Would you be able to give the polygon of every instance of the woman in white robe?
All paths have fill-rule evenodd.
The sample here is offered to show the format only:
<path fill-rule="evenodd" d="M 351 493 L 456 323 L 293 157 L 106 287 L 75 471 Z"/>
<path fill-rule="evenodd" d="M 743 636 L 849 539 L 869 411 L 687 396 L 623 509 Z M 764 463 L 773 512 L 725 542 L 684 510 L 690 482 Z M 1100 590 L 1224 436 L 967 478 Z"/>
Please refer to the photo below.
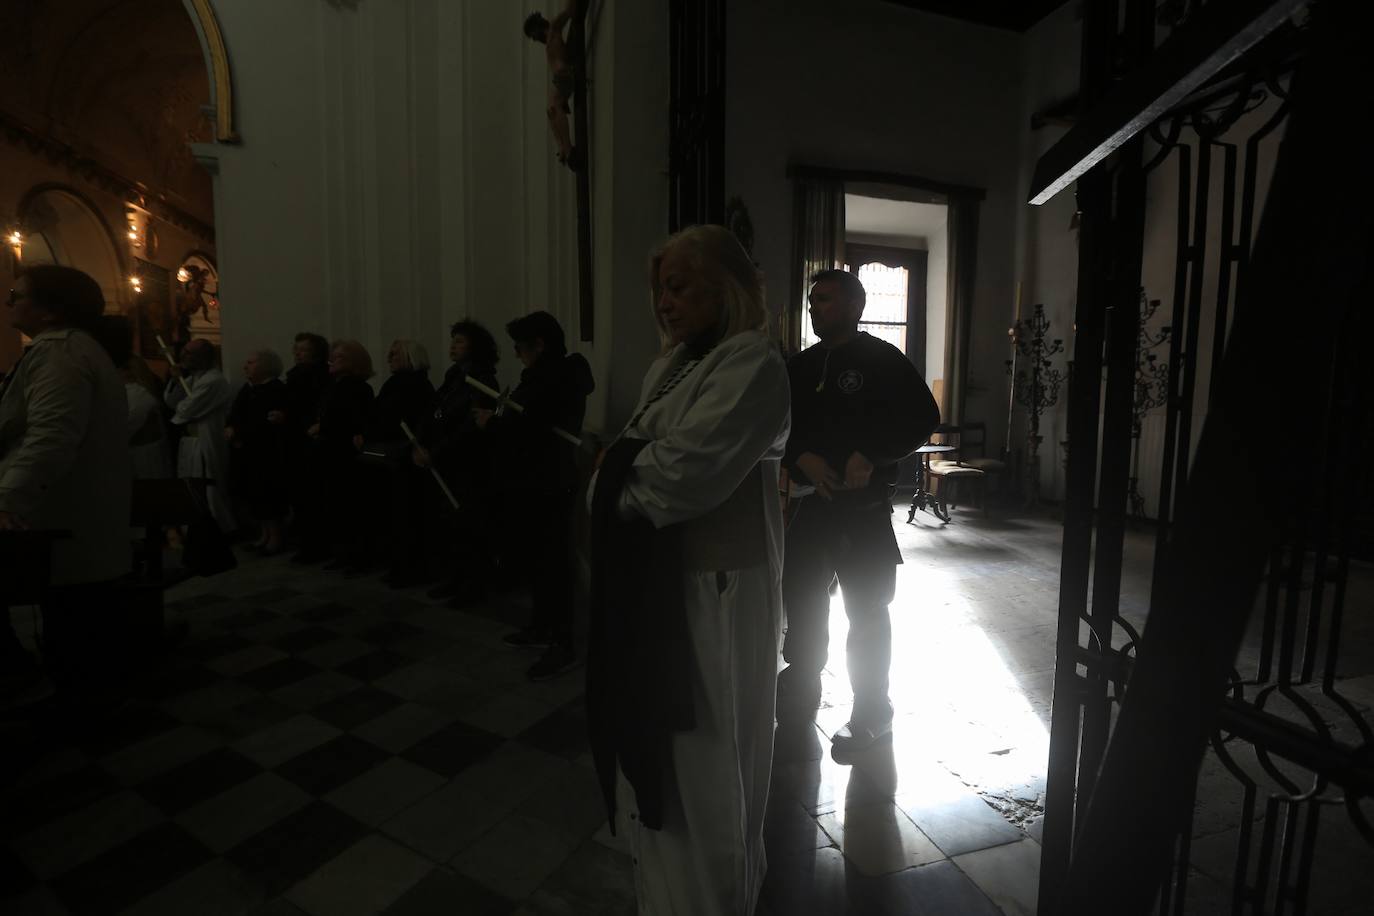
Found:
<path fill-rule="evenodd" d="M 648 370 L 638 408 L 621 437 L 649 441 L 634 458 L 616 505 L 620 517 L 646 519 L 656 529 L 682 524 L 684 560 L 681 585 L 691 652 L 693 729 L 672 734 L 663 790 L 661 829 L 649 829 L 639 816 L 635 790 L 618 768 L 616 830 L 625 829 L 635 866 L 637 896 L 641 915 L 753 916 L 765 872 L 763 826 L 771 767 L 777 661 L 782 618 L 780 586 L 783 532 L 778 492 L 779 463 L 790 427 L 788 377 L 777 345 L 767 337 L 762 278 L 734 236 L 720 226 L 697 226 L 676 234 L 653 256 L 651 281 L 665 352 Z M 692 545 L 693 532 L 707 531 L 709 543 Z M 757 544 L 731 544 L 739 536 Z"/>
<path fill-rule="evenodd" d="M 169 381 L 163 398 L 174 412 L 170 423 L 184 431 L 177 448 L 177 477 L 182 478 L 206 478 L 212 481 L 206 492 L 210 511 L 223 533 L 232 533 L 236 526 L 227 495 L 229 445 L 223 434 L 233 395 L 222 373 L 216 368 L 213 347 L 208 341 L 197 339 L 187 344 L 182 355 L 182 369 L 190 387 L 189 395 L 176 377 Z"/>

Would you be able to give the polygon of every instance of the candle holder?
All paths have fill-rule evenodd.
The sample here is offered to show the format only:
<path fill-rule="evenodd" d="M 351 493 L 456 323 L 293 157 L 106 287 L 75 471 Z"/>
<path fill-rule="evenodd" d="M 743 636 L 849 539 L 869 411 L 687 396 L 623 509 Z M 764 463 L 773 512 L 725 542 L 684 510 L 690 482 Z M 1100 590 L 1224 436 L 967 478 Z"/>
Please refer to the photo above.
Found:
<path fill-rule="evenodd" d="M 1028 506 L 1038 503 L 1039 484 L 1038 473 L 1038 449 L 1044 438 L 1040 435 L 1040 419 L 1045 411 L 1056 404 L 1066 375 L 1054 367 L 1052 357 L 1064 351 L 1063 339 L 1049 337 L 1050 320 L 1045 316 L 1043 304 L 1037 304 L 1030 318 L 1016 322 L 1008 332 L 1014 350 L 1013 359 L 1006 361 L 1007 371 L 1012 378 L 1013 399 L 1026 409 L 1028 418 L 1027 444 Z"/>
<path fill-rule="evenodd" d="M 1160 299 L 1147 299 L 1145 289 L 1141 287 L 1139 293 L 1139 306 L 1135 358 L 1134 393 L 1132 423 L 1132 463 L 1128 490 L 1129 512 L 1136 519 L 1145 519 L 1145 500 L 1139 489 L 1140 450 L 1144 419 L 1149 412 L 1167 403 L 1169 394 L 1169 363 L 1160 361 L 1152 351 L 1170 339 L 1172 332 L 1171 326 L 1164 325 L 1153 331 L 1149 330 L 1149 323 L 1160 307 Z"/>

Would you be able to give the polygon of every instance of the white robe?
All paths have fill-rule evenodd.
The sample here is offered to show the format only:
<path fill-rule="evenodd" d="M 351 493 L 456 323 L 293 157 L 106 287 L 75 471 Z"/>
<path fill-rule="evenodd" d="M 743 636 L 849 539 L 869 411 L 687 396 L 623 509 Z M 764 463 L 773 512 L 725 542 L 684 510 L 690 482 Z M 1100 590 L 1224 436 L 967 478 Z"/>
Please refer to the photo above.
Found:
<path fill-rule="evenodd" d="M 767 563 L 731 572 L 686 572 L 683 587 L 696 673 L 692 690 L 698 727 L 672 739 L 676 791 L 666 791 L 663 830 L 642 829 L 632 791 L 622 775 L 619 779 L 617 829 L 625 829 L 634 863 L 640 916 L 753 916 L 766 869 L 763 834 L 773 744 L 775 684 L 782 615 L 780 591 L 783 531 L 778 491 L 779 465 L 791 423 L 787 370 L 775 344 L 760 332 L 745 332 L 722 342 L 670 391 L 650 407 L 624 434 L 652 441 L 637 455 L 621 501 L 620 512 L 648 518 L 657 528 L 699 517 L 724 503 L 760 463 L 758 510 L 766 521 Z M 670 372 L 686 358 L 681 345 L 650 366 L 635 416 Z"/>
<path fill-rule="evenodd" d="M 213 481 L 207 492 L 210 512 L 222 530 L 227 533 L 235 530 L 234 518 L 230 509 L 227 491 L 229 456 L 229 447 L 223 434 L 232 397 L 229 385 L 218 369 L 208 369 L 190 377 L 191 391 L 188 396 L 175 377 L 169 381 L 164 397 L 168 406 L 174 410 L 172 425 L 186 427 L 187 434 L 180 439 L 177 452 L 177 474 L 179 478 L 207 478 Z"/>

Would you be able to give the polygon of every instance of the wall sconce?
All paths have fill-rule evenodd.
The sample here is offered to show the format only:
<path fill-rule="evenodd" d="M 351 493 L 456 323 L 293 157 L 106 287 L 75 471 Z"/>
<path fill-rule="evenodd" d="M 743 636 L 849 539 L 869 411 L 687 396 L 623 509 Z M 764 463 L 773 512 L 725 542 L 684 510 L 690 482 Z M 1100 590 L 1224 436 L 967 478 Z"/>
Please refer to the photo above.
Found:
<path fill-rule="evenodd" d="M 17 262 L 22 259 L 22 251 L 25 240 L 24 233 L 16 221 L 4 230 L 4 243 L 10 247 L 14 258 Z"/>
<path fill-rule="evenodd" d="M 191 277 L 190 271 L 184 265 L 178 269 L 176 276 L 177 281 L 184 284 L 190 281 Z"/>
<path fill-rule="evenodd" d="M 141 251 L 147 246 L 149 226 L 149 215 L 146 211 L 134 204 L 126 204 L 125 210 L 126 222 L 126 237 L 131 251 Z"/>
<path fill-rule="evenodd" d="M 143 287 L 141 277 L 134 275 L 129 277 L 129 282 L 132 289 L 135 294 L 141 294 L 143 291 Z"/>

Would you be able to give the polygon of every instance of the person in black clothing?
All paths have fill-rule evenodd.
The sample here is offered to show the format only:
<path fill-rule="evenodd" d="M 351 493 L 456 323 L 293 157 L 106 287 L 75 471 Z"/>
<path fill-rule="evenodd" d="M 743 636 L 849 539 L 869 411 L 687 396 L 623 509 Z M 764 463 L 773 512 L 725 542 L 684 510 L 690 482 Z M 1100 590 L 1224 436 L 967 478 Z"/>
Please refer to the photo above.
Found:
<path fill-rule="evenodd" d="M 495 390 L 499 387 L 495 370 L 499 357 L 496 342 L 490 332 L 477 322 L 465 319 L 452 325 L 449 354 L 452 364 L 436 394 L 433 412 L 416 431 L 419 444 L 412 451 L 412 489 L 422 510 L 411 517 L 423 518 L 430 568 L 440 572 L 444 579 L 428 593 L 431 598 L 450 598 L 450 606 L 462 607 L 481 597 L 492 564 L 488 542 L 491 512 L 489 458 L 484 437 L 479 435 L 473 416 L 474 408 L 493 409 L 496 403 L 467 384 L 468 375 Z M 440 473 L 460 504 L 456 519 L 427 471 L 432 467 Z"/>
<path fill-rule="evenodd" d="M 313 443 L 307 432 L 318 420 L 324 395 L 331 382 L 328 364 L 330 349 L 328 341 L 320 335 L 302 331 L 295 336 L 293 348 L 294 365 L 285 373 L 286 403 L 285 409 L 269 412 L 269 420 L 283 429 L 285 438 L 287 488 L 288 496 L 295 519 L 293 526 L 299 535 L 303 516 L 308 510 L 305 504 L 313 490 L 313 472 L 310 465 L 313 455 Z"/>
<path fill-rule="evenodd" d="M 373 374 L 371 357 L 357 340 L 339 340 L 334 343 L 330 353 L 329 370 L 333 381 L 326 390 L 318 418 L 306 431 L 311 440 L 310 453 L 305 463 L 310 475 L 304 491 L 301 550 L 292 558 L 294 562 L 311 563 L 326 559 L 340 546 L 336 538 L 350 529 L 348 490 L 352 470 L 360 448 L 373 392 L 367 381 Z M 348 561 L 341 559 L 329 565 L 340 569 Z"/>
<path fill-rule="evenodd" d="M 246 384 L 241 387 L 231 407 L 224 431 L 225 440 L 230 444 L 230 490 L 262 528 L 254 546 L 267 557 L 280 552 L 284 538 L 284 521 L 288 508 L 285 454 L 286 436 L 283 424 L 272 422 L 271 416 L 288 410 L 287 388 L 281 377 L 282 361 L 272 350 L 259 350 L 249 355 L 244 366 Z"/>
<path fill-rule="evenodd" d="M 552 315 L 538 310 L 506 325 L 524 369 L 511 397 L 524 411 L 476 409 L 475 422 L 491 436 L 499 468 L 505 519 L 526 533 L 523 551 L 531 577 L 533 615 L 532 624 L 504 638 L 513 647 L 546 647 L 544 655 L 526 673 L 531 680 L 544 680 L 568 670 L 575 662 L 571 521 L 576 480 L 573 446 L 552 432 L 554 426 L 574 435 L 580 434 L 588 396 L 595 388 L 590 367 L 581 355 L 567 353 L 563 329 Z"/>
<path fill-rule="evenodd" d="M 356 514 L 351 530 L 345 575 L 360 575 L 381 559 L 391 568 L 384 578 L 390 584 L 413 584 L 421 575 L 411 543 L 412 531 L 407 490 L 411 446 L 401 426 L 402 422 L 413 432 L 431 411 L 435 390 L 428 376 L 430 365 L 426 350 L 416 341 L 398 338 L 388 347 L 387 362 L 390 374 L 370 404 L 363 430 L 354 443 L 361 453 L 353 469 L 351 491 L 354 495 Z"/>
<path fill-rule="evenodd" d="M 894 596 L 896 565 L 902 562 L 890 521 L 898 461 L 923 443 L 939 423 L 938 407 L 918 371 L 897 348 L 857 329 L 867 296 L 856 275 L 839 269 L 817 273 L 809 296 L 812 324 L 820 343 L 794 356 L 788 364 L 792 403 L 792 427 L 783 461 L 794 487 L 786 536 L 783 587 L 787 626 L 783 655 L 789 666 L 779 674 L 779 716 L 814 713 L 820 694 L 819 676 L 828 656 L 829 589 L 838 575 L 850 624 L 846 658 L 855 701 L 850 720 L 832 739 L 836 752 L 858 751 L 890 733 L 893 711 L 887 694 L 892 641 L 888 606 Z"/>

